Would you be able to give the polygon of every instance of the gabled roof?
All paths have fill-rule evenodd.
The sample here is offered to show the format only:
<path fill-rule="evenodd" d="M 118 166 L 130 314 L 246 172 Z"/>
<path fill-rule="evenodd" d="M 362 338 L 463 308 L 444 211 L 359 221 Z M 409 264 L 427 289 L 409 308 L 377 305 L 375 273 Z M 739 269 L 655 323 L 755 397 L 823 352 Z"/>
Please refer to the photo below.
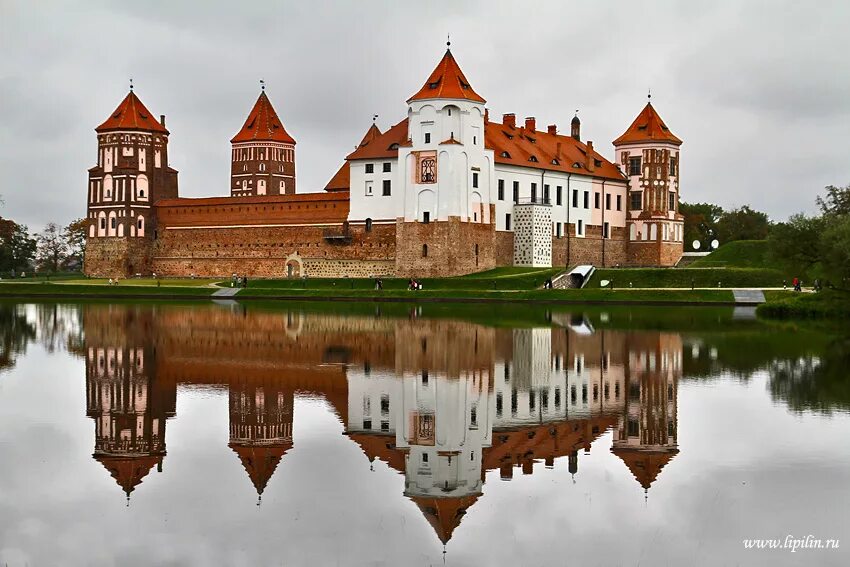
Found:
<path fill-rule="evenodd" d="M 648 489 L 657 478 L 664 466 L 678 453 L 678 449 L 673 448 L 657 450 L 651 450 L 628 447 L 615 447 L 610 450 L 623 461 L 644 489 Z"/>
<path fill-rule="evenodd" d="M 281 459 L 286 452 L 291 447 L 291 443 L 275 445 L 251 445 L 230 443 L 230 447 L 238 455 L 256 490 L 258 495 L 262 494 Z"/>
<path fill-rule="evenodd" d="M 398 157 L 398 146 L 407 142 L 408 138 L 408 119 L 406 118 L 382 134 L 375 136 L 364 145 L 363 142 L 351 153 L 346 158 L 347 160 L 358 159 L 372 159 Z"/>
<path fill-rule="evenodd" d="M 295 144 L 295 140 L 287 133 L 266 94 L 262 91 L 244 124 L 241 130 L 232 138 L 231 143 L 257 141 L 271 141 Z"/>
<path fill-rule="evenodd" d="M 152 132 L 158 132 L 168 134 L 168 130 L 158 121 L 139 99 L 132 90 L 131 90 L 118 106 L 114 112 L 101 124 L 96 128 L 96 132 L 101 132 L 119 130 L 138 130 Z"/>
<path fill-rule="evenodd" d="M 350 189 L 350 167 L 346 160 L 324 188 L 328 192 L 340 191 L 345 191 Z M 382 134 L 379 128 L 373 122 L 361 141 L 355 150 L 356 151 L 369 145 L 374 140 L 380 137 Z"/>
<path fill-rule="evenodd" d="M 655 110 L 649 101 L 641 112 L 625 132 L 612 143 L 616 146 L 631 143 L 635 143 L 651 141 L 665 141 L 670 142 L 676 145 L 680 145 L 682 141 L 672 133 Z"/>
<path fill-rule="evenodd" d="M 486 101 L 474 91 L 448 48 L 445 54 L 421 89 L 406 101 L 433 99 L 463 99 L 481 103 Z"/>
<path fill-rule="evenodd" d="M 570 136 L 549 133 L 545 131 L 527 130 L 523 127 L 511 126 L 498 122 L 488 121 L 485 125 L 485 146 L 493 149 L 495 163 L 553 171 L 557 171 L 611 179 L 621 181 L 626 179 L 618 168 L 594 150 L 591 155 L 591 159 L 600 164 L 594 166 L 593 171 L 587 169 L 587 158 L 588 146 Z"/>

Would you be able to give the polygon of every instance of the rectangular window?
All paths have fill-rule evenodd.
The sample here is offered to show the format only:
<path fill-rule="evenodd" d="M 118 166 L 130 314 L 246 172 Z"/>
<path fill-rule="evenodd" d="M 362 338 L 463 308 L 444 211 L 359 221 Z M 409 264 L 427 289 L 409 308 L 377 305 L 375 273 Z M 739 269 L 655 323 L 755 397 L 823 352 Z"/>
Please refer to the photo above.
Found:
<path fill-rule="evenodd" d="M 557 186 L 556 189 L 556 205 L 562 205 L 562 195 L 563 191 L 561 186 Z"/>
<path fill-rule="evenodd" d="M 479 187 L 478 180 L 479 176 L 478 172 L 473 172 L 472 175 L 472 186 L 473 188 L 477 188 Z"/>
<path fill-rule="evenodd" d="M 390 196 L 391 194 L 391 180 L 387 179 L 385 179 L 382 183 L 382 192 L 383 196 Z"/>
<path fill-rule="evenodd" d="M 629 169 L 629 175 L 632 176 L 637 175 L 641 175 L 641 157 L 630 157 L 628 161 Z"/>
<path fill-rule="evenodd" d="M 610 193 L 605 195 L 606 210 L 611 210 L 611 195 Z"/>
<path fill-rule="evenodd" d="M 504 181 L 503 179 L 499 179 L 497 185 L 497 196 L 498 200 L 503 201 L 504 199 Z"/>
<path fill-rule="evenodd" d="M 677 161 L 675 157 L 671 157 L 670 160 L 670 176 L 676 176 L 677 174 Z"/>
<path fill-rule="evenodd" d="M 425 144 L 429 144 L 431 141 L 431 134 L 428 132 L 427 131 L 424 135 L 424 140 Z"/>
<path fill-rule="evenodd" d="M 600 209 L 600 193 L 595 191 L 594 196 L 594 208 L 596 209 Z"/>
<path fill-rule="evenodd" d="M 371 196 L 373 193 L 373 182 L 371 181 L 366 181 L 365 186 L 365 192 L 366 196 Z"/>
<path fill-rule="evenodd" d="M 562 234 L 562 227 L 561 223 L 555 223 L 556 231 L 556 236 L 557 238 L 561 238 Z"/>
<path fill-rule="evenodd" d="M 630 210 L 641 210 L 642 206 L 642 192 L 637 191 L 630 194 Z"/>
<path fill-rule="evenodd" d="M 589 191 L 584 191 L 583 198 L 583 205 L 584 209 L 589 209 Z"/>
<path fill-rule="evenodd" d="M 543 203 L 545 204 L 549 204 L 550 202 L 550 187 L 548 184 L 544 184 L 543 191 Z"/>
<path fill-rule="evenodd" d="M 496 415 L 497 417 L 501 417 L 503 412 L 503 396 L 501 392 L 496 393 Z"/>
<path fill-rule="evenodd" d="M 430 212 L 426 211 L 423 214 L 423 223 L 427 224 L 428 223 L 430 222 Z"/>
<path fill-rule="evenodd" d="M 383 171 L 384 173 L 388 173 L 391 172 L 391 162 L 384 162 L 383 165 Z"/>
<path fill-rule="evenodd" d="M 537 196 L 537 184 L 535 183 L 531 183 L 531 200 L 532 202 L 536 202 Z"/>
<path fill-rule="evenodd" d="M 365 173 L 370 174 L 374 172 L 374 164 L 370 163 L 366 163 L 368 164 L 365 164 Z"/>
<path fill-rule="evenodd" d="M 676 196 L 675 192 L 671 191 L 669 193 L 669 205 L 668 209 L 671 211 L 675 211 L 676 209 Z"/>
<path fill-rule="evenodd" d="M 561 405 L 561 392 L 560 388 L 556 387 L 554 393 L 554 404 L 556 409 L 560 409 Z"/>
<path fill-rule="evenodd" d="M 366 430 L 371 430 L 372 426 L 372 424 L 371 420 L 363 420 L 363 429 Z"/>
<path fill-rule="evenodd" d="M 505 229 L 507 230 L 511 230 L 511 213 L 510 215 L 509 213 L 505 215 Z"/>
<path fill-rule="evenodd" d="M 583 222 L 580 218 L 577 222 L 576 227 L 576 234 L 580 236 L 583 235 Z"/>
<path fill-rule="evenodd" d="M 622 197 L 621 195 L 617 195 L 616 198 L 616 209 L 617 211 L 621 211 L 622 209 Z"/>
<path fill-rule="evenodd" d="M 578 206 L 578 190 L 574 189 L 572 195 L 572 206 L 575 208 L 579 207 Z"/>
<path fill-rule="evenodd" d="M 513 201 L 515 204 L 519 202 L 519 182 L 514 180 L 513 185 Z"/>
<path fill-rule="evenodd" d="M 603 238 L 610 238 L 609 222 L 605 222 L 603 226 Z"/>

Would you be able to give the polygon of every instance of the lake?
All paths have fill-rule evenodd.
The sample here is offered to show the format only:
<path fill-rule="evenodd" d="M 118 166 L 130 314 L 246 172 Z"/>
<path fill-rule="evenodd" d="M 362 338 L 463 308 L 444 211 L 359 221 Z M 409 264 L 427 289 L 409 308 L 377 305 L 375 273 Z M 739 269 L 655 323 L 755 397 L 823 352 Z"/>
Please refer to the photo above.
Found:
<path fill-rule="evenodd" d="M 836 333 L 754 320 L 753 311 L 728 308 L 599 308 L 451 304 L 225 303 L 0 304 L 0 565 L 453 565 L 848 565 L 850 557 L 850 342 Z"/>

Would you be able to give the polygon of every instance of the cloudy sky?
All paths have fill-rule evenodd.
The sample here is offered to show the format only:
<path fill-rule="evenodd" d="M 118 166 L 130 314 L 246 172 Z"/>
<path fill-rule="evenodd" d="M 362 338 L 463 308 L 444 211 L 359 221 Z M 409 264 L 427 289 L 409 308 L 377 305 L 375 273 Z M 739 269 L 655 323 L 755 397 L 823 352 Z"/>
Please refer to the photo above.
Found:
<path fill-rule="evenodd" d="M 39 229 L 48 221 L 67 222 L 85 214 L 86 170 L 96 162 L 94 130 L 125 96 L 132 76 L 137 93 L 154 115 L 167 114 L 171 165 L 178 169 L 181 196 L 227 195 L 229 190 L 229 138 L 238 131 L 257 96 L 261 77 L 288 131 L 297 139 L 298 192 L 320 191 L 370 124 L 373 113 L 384 130 L 405 116 L 405 100 L 420 87 L 443 53 L 447 32 L 452 34 L 452 50 L 473 86 L 486 99 L 493 117 L 509 112 L 537 118 L 538 125 L 557 123 L 565 131 L 575 109 L 580 109 L 583 136 L 610 158 L 613 154 L 611 143 L 641 110 L 650 87 L 654 104 L 673 132 L 682 138 L 682 198 L 687 201 L 712 201 L 728 208 L 748 204 L 778 219 L 814 208 L 814 198 L 825 185 L 850 183 L 850 64 L 849 3 L 840 1 L 800 2 L 448 2 L 176 2 L 20 2 L 0 0 L 0 191 L 5 201 L 0 214 Z"/>

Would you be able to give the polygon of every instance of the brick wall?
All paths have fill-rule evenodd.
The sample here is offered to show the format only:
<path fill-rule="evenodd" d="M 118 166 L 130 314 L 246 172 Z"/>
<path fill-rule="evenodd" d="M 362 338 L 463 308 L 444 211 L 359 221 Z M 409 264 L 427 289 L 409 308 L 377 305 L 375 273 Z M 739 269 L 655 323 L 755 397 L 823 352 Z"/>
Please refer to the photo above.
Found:
<path fill-rule="evenodd" d="M 151 274 L 150 242 L 149 238 L 109 237 L 88 238 L 84 261 L 84 273 L 90 277 L 102 277 L 107 278 L 126 277 L 139 273 L 143 275 Z"/>
<path fill-rule="evenodd" d="M 655 241 L 633 241 L 628 243 L 627 265 L 634 266 L 648 266 L 671 267 L 676 265 L 683 254 L 683 242 L 670 242 L 657 240 Z"/>
<path fill-rule="evenodd" d="M 418 222 L 401 222 L 397 223 L 396 264 L 396 274 L 401 277 L 437 277 L 458 275 L 490 269 L 496 266 L 494 250 L 495 224 L 461 222 L 458 217 L 450 217 L 448 221 L 426 223 Z M 427 255 L 422 247 L 427 245 Z"/>
<path fill-rule="evenodd" d="M 608 266 L 625 265 L 627 260 L 627 232 L 625 228 L 615 227 L 611 228 L 610 238 L 602 240 L 602 227 L 594 225 L 584 226 L 585 234 L 582 238 L 575 236 L 575 228 L 574 224 L 568 224 L 567 229 L 569 236 L 558 239 L 553 237 L 553 266 L 558 265 L 573 266 L 577 265 L 590 264 L 597 266 Z M 558 255 L 563 254 L 562 263 L 554 264 L 556 251 Z"/>

